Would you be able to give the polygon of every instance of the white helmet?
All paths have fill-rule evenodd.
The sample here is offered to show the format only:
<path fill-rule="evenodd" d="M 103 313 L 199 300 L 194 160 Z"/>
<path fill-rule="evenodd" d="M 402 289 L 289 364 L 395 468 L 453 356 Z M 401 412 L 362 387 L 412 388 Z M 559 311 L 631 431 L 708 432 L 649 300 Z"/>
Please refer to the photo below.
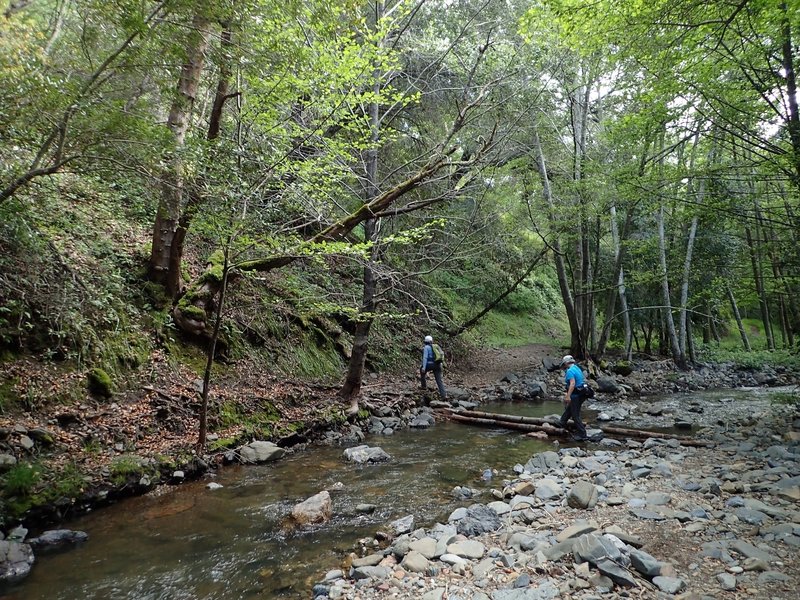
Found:
<path fill-rule="evenodd" d="M 432 336 L 428 335 L 426 337 L 425 335 L 424 342 L 427 343 L 433 343 L 433 339 Z"/>

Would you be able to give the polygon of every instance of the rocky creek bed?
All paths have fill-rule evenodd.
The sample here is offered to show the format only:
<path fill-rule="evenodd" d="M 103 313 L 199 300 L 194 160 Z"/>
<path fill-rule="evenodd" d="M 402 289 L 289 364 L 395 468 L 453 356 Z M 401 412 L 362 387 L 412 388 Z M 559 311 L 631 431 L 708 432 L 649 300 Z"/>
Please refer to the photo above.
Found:
<path fill-rule="evenodd" d="M 360 539 L 361 551 L 348 557 L 344 568 L 330 570 L 314 587 L 313 595 L 320 599 L 374 600 L 393 598 L 432 600 L 520 600 L 558 598 L 676 597 L 683 598 L 796 598 L 800 573 L 800 420 L 794 405 L 764 405 L 704 429 L 703 436 L 716 444 L 714 448 L 687 448 L 672 440 L 620 441 L 607 439 L 594 446 L 564 448 L 539 454 L 513 468 L 517 476 L 492 489 L 490 497 L 480 498 L 453 512 L 446 522 L 417 527 L 412 515 L 391 524 L 372 539 Z M 460 486 L 453 493 L 468 496 L 474 491 Z"/>

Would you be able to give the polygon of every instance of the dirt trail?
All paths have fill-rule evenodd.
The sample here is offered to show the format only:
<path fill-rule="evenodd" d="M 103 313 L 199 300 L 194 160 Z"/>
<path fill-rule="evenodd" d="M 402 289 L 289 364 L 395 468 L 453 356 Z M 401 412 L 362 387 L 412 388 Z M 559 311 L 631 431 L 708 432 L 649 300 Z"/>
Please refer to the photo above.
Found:
<path fill-rule="evenodd" d="M 523 346 L 508 348 L 488 348 L 475 350 L 466 358 L 448 365 L 448 373 L 452 384 L 468 387 L 482 387 L 498 381 L 506 374 L 513 373 L 518 375 L 537 370 L 541 365 L 542 357 L 560 357 L 565 351 L 559 347 L 541 344 L 531 344 Z"/>

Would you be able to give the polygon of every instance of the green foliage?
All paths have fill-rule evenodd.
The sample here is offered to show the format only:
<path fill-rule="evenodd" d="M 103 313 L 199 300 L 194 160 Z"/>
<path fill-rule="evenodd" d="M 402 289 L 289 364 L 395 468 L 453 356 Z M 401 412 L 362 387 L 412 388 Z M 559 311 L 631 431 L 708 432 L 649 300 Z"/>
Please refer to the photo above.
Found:
<path fill-rule="evenodd" d="M 111 462 L 109 466 L 110 479 L 114 485 L 121 485 L 133 478 L 137 478 L 143 475 L 154 473 L 153 469 L 145 466 L 146 462 L 139 456 L 130 454 L 126 454 L 114 458 Z"/>
<path fill-rule="evenodd" d="M 795 406 L 800 405 L 800 394 L 796 389 L 795 392 L 778 392 L 770 394 L 770 401 L 775 404 Z"/>
<path fill-rule="evenodd" d="M 42 468 L 38 465 L 27 462 L 20 462 L 12 467 L 1 477 L 4 495 L 8 497 L 16 496 L 26 498 L 32 495 L 35 487 L 42 477 Z"/>
<path fill-rule="evenodd" d="M 786 350 L 755 350 L 747 353 L 743 349 L 733 350 L 711 346 L 702 346 L 699 350 L 699 356 L 702 361 L 722 363 L 732 363 L 738 367 L 748 369 L 760 369 L 766 367 L 773 367 L 782 366 L 794 372 L 800 371 L 800 354 Z"/>

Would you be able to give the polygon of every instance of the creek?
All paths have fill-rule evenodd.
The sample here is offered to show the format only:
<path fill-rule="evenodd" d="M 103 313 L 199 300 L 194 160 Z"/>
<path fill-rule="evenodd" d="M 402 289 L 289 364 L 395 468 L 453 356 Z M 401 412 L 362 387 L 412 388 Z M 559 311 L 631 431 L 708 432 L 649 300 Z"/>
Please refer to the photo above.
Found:
<path fill-rule="evenodd" d="M 389 463 L 361 466 L 345 462 L 340 446 L 315 446 L 289 454 L 275 464 L 222 468 L 213 479 L 207 478 L 128 500 L 69 522 L 64 526 L 89 533 L 89 541 L 66 552 L 39 555 L 30 577 L 0 596 L 4 600 L 279 599 L 309 598 L 312 585 L 329 569 L 336 568 L 361 538 L 371 538 L 392 520 L 415 514 L 415 528 L 446 520 L 454 508 L 475 502 L 454 500 L 452 489 L 459 484 L 482 490 L 502 486 L 502 480 L 514 478 L 512 467 L 553 446 L 552 442 L 527 437 L 517 432 L 471 427 L 449 422 L 439 422 L 429 430 L 402 430 L 390 436 L 369 436 L 365 443 L 382 448 L 393 458 Z M 310 530 L 296 531 L 286 527 L 286 517 L 296 503 L 341 482 L 341 490 L 331 492 L 334 509 L 333 521 Z M 558 402 L 485 404 L 481 410 L 540 416 L 561 412 Z M 359 514 L 355 507 L 364 502 L 378 507 L 369 515 Z M 488 482 L 481 477 L 488 467 L 498 471 Z M 212 479 L 225 487 L 213 491 L 205 487 Z M 729 397 L 745 398 L 744 392 L 728 392 Z M 488 496 L 483 494 L 476 501 L 486 503 Z M 590 422 L 592 410 L 583 412 Z"/>

